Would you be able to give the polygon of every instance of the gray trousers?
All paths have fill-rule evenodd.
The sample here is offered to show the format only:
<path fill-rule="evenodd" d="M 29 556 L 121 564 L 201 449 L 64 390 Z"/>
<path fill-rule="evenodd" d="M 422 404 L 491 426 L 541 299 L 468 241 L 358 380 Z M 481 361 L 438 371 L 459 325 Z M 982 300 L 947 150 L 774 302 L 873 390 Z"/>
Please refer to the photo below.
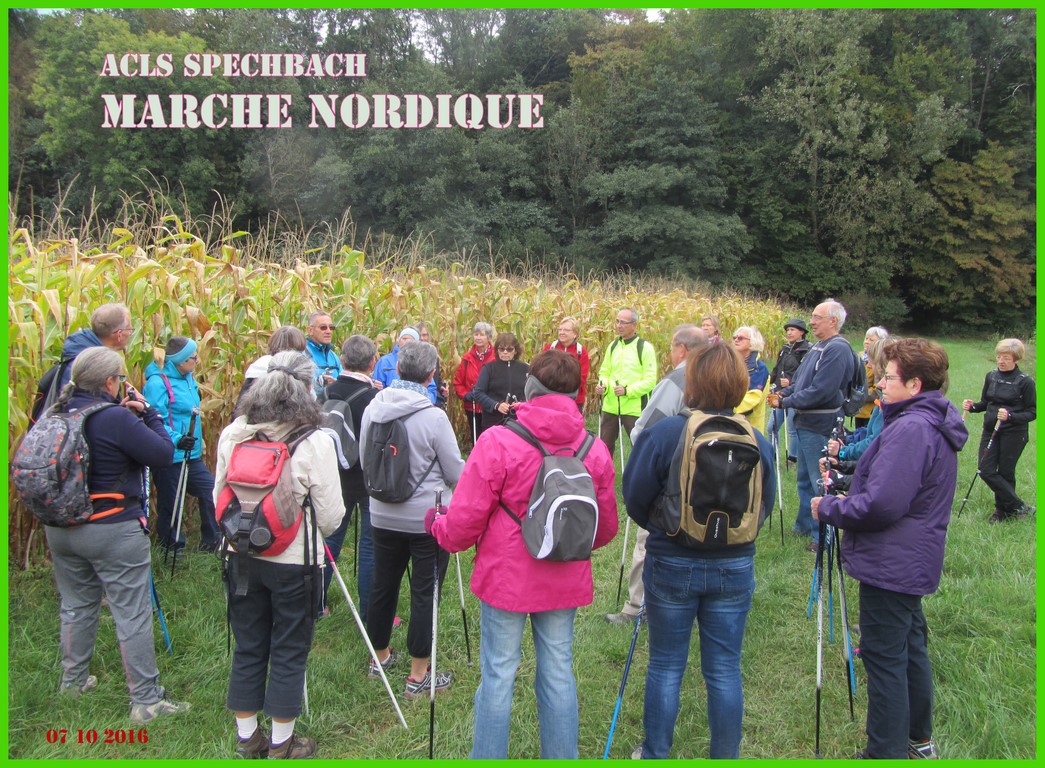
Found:
<path fill-rule="evenodd" d="M 101 600 L 104 593 L 114 621 L 129 692 L 132 704 L 151 704 L 162 699 L 163 690 L 159 685 L 154 643 L 150 587 L 150 546 L 137 520 L 109 524 L 95 523 L 73 528 L 45 527 L 46 537 L 53 556 L 53 570 L 60 596 L 62 671 L 61 685 L 80 687 L 86 680 L 95 644 Z"/>

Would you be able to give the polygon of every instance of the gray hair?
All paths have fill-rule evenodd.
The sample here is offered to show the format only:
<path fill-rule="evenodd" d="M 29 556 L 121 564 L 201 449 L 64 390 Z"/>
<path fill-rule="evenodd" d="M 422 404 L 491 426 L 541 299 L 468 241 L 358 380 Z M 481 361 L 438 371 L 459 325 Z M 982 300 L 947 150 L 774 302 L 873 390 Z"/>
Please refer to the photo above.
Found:
<path fill-rule="evenodd" d="M 306 338 L 303 332 L 299 329 L 293 326 L 282 326 L 271 335 L 267 348 L 270 355 L 274 355 L 280 352 L 287 351 L 305 352 L 306 348 Z"/>
<path fill-rule="evenodd" d="M 837 331 L 841 331 L 847 316 L 846 310 L 842 304 L 833 298 L 828 298 L 823 303 L 827 309 L 827 316 L 837 319 Z"/>
<path fill-rule="evenodd" d="M 865 333 L 865 338 L 872 337 L 875 339 L 884 339 L 889 336 L 889 332 L 884 327 L 878 326 L 871 326 Z"/>
<path fill-rule="evenodd" d="M 376 346 L 366 335 L 354 334 L 343 343 L 340 356 L 342 365 L 345 370 L 366 373 L 377 352 Z"/>
<path fill-rule="evenodd" d="M 248 423 L 255 424 L 270 422 L 295 428 L 302 426 L 317 426 L 319 422 L 319 411 L 312 389 L 312 381 L 315 374 L 315 366 L 311 359 L 296 351 L 284 351 L 273 356 L 266 374 L 257 379 L 255 384 L 243 395 L 237 408 L 236 415 L 246 415 Z"/>
<path fill-rule="evenodd" d="M 630 313 L 631 317 L 631 322 L 638 323 L 640 318 L 636 310 L 630 307 L 624 307 L 619 310 L 619 312 L 626 312 Z"/>
<path fill-rule="evenodd" d="M 493 326 L 488 323 L 480 321 L 475 324 L 473 328 L 473 333 L 480 332 L 485 334 L 492 343 L 495 334 Z"/>
<path fill-rule="evenodd" d="M 59 409 L 64 410 L 72 396 L 73 390 L 78 388 L 91 394 L 108 396 L 104 386 L 109 377 L 121 374 L 124 369 L 124 359 L 119 353 L 105 346 L 87 348 L 79 353 L 72 365 L 70 381 L 62 390 L 57 402 Z"/>
<path fill-rule="evenodd" d="M 751 349 L 758 352 L 763 352 L 765 345 L 764 338 L 755 326 L 741 326 L 733 333 L 737 334 L 745 331 L 749 337 Z"/>
<path fill-rule="evenodd" d="M 308 316 L 307 325 L 310 327 L 315 325 L 316 320 L 321 317 L 332 317 L 328 312 L 320 310 L 311 312 Z"/>
<path fill-rule="evenodd" d="M 435 371 L 438 360 L 438 354 L 435 347 L 430 343 L 417 341 L 400 348 L 398 359 L 398 375 L 401 380 L 424 384 Z"/>
<path fill-rule="evenodd" d="M 98 338 L 104 340 L 112 337 L 116 331 L 120 329 L 125 321 L 129 321 L 130 313 L 125 305 L 117 303 L 107 303 L 94 310 L 90 319 L 91 330 Z"/>
<path fill-rule="evenodd" d="M 688 352 L 708 343 L 707 335 L 699 326 L 691 323 L 686 323 L 678 326 L 674 329 L 672 337 L 672 344 L 679 344 L 685 347 Z"/>

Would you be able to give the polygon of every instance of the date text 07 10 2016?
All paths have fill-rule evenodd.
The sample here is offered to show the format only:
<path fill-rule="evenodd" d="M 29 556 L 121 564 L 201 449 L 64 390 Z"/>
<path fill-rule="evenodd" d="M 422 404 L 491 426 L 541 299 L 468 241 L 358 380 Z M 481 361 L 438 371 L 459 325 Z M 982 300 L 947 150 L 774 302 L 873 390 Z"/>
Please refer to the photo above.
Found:
<path fill-rule="evenodd" d="M 47 731 L 45 737 L 47 742 L 53 744 L 61 744 L 72 743 L 93 745 L 97 743 L 108 744 L 123 744 L 148 743 L 148 736 L 147 729 L 104 729 L 100 738 L 97 729 L 89 728 L 87 729 L 76 729 L 75 732 L 69 729 L 51 729 Z"/>

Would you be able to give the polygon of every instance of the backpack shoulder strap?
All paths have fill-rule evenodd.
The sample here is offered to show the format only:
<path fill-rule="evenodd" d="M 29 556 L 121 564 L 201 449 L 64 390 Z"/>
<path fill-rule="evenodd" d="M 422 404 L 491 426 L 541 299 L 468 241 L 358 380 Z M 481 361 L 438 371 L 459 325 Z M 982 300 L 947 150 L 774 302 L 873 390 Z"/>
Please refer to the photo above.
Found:
<path fill-rule="evenodd" d="M 507 422 L 503 425 L 534 447 L 541 451 L 543 456 L 551 456 L 550 452 L 545 448 L 527 428 L 514 419 Z"/>
<path fill-rule="evenodd" d="M 639 337 L 637 341 L 637 355 L 640 366 L 642 362 L 642 356 L 644 348 L 645 342 L 645 338 Z"/>
<path fill-rule="evenodd" d="M 582 460 L 585 458 L 594 444 L 595 436 L 592 432 L 586 430 L 586 435 L 582 443 L 577 450 L 574 455 L 577 459 Z"/>
<path fill-rule="evenodd" d="M 288 447 L 288 450 L 291 456 L 301 443 L 314 432 L 317 431 L 315 427 L 309 426 L 305 426 L 295 431 L 286 437 L 284 441 Z"/>

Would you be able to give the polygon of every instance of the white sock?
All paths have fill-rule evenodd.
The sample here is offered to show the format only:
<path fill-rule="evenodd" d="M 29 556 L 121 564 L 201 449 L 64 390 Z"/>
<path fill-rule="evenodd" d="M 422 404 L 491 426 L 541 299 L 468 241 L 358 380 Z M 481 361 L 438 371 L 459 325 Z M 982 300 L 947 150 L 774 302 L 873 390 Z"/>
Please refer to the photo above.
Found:
<path fill-rule="evenodd" d="M 243 740 L 249 739 L 257 729 L 258 725 L 258 721 L 257 712 L 253 715 L 246 718 L 236 717 L 237 730 L 239 738 Z"/>
<path fill-rule="evenodd" d="M 275 720 L 272 721 L 272 730 L 271 743 L 275 746 L 283 743 L 291 737 L 294 731 L 296 719 L 286 722 L 279 722 Z"/>

